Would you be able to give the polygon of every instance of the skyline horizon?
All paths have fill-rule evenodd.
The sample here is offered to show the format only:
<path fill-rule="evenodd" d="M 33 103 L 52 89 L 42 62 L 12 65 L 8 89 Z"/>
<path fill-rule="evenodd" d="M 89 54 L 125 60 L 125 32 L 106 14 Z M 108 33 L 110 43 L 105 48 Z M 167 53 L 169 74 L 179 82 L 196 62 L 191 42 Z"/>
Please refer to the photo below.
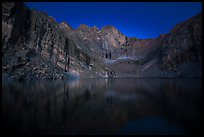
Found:
<path fill-rule="evenodd" d="M 86 25 L 90 27 L 94 27 L 95 26 L 99 28 L 99 30 L 106 26 L 112 26 L 128 37 L 135 37 L 141 39 L 145 39 L 158 38 L 162 34 L 168 34 L 174 26 L 187 20 L 197 15 L 203 11 L 199 8 L 202 7 L 202 3 L 196 2 L 183 2 L 181 3 L 188 6 L 183 6 L 184 9 L 190 6 L 190 8 L 193 8 L 194 10 L 187 12 L 188 10 L 182 12 L 180 11 L 177 15 L 179 16 L 174 16 L 174 14 L 170 14 L 167 19 L 164 13 L 170 13 L 170 8 L 166 10 L 167 11 L 163 13 L 157 12 L 161 9 L 158 9 L 155 13 L 147 11 L 143 9 L 138 9 L 141 13 L 140 16 L 147 14 L 147 15 L 151 14 L 158 15 L 153 17 L 146 18 L 144 17 L 140 18 L 141 21 L 137 21 L 135 22 L 134 18 L 128 16 L 124 16 L 125 13 L 121 15 L 122 20 L 118 17 L 121 11 L 121 3 L 105 2 L 104 3 L 98 2 L 99 3 L 93 2 L 82 2 L 78 3 L 74 2 L 24 2 L 25 5 L 31 9 L 34 9 L 42 12 L 46 12 L 50 16 L 55 19 L 56 22 L 59 23 L 65 22 L 69 25 L 74 29 L 76 29 L 82 24 Z M 158 2 L 157 6 L 153 5 L 157 2 L 148 2 L 149 3 L 141 2 L 137 2 L 131 3 L 137 5 L 130 5 L 130 2 L 123 2 L 127 5 L 125 8 L 129 7 L 134 7 L 142 4 L 147 7 L 151 7 L 147 9 L 151 10 L 150 11 L 160 4 L 160 5 L 165 4 L 170 2 Z M 100 4 L 100 8 L 96 9 L 92 8 L 84 8 L 86 6 L 92 7 L 95 6 L 99 6 Z M 110 12 L 108 11 L 104 12 L 103 6 L 110 6 L 106 9 L 112 11 Z M 170 7 L 175 6 L 179 7 L 178 5 L 174 5 L 175 2 L 171 3 Z M 124 17 L 126 17 L 127 23 L 129 20 L 129 24 L 123 23 L 125 22 Z M 53 12 L 53 7 L 60 9 Z M 138 12 L 132 11 L 133 16 Z M 78 7 L 79 10 L 77 10 L 73 7 Z M 170 21 L 163 21 L 164 18 Z M 194 8 L 190 4 L 194 3 Z M 96 13 L 101 14 L 101 16 L 96 15 Z M 147 20 L 151 20 L 152 18 L 152 23 Z M 117 7 L 110 7 L 114 5 Z M 103 17 L 107 15 L 106 19 Z M 117 22 L 114 18 L 119 20 Z M 81 10 L 79 7 L 83 7 Z M 129 10 L 135 10 L 134 8 Z M 186 16 L 180 16 L 184 14 Z M 144 11 L 142 15 L 142 10 Z M 112 14 L 117 16 L 112 16 Z M 163 15 L 164 16 L 159 16 L 159 15 Z M 84 12 L 80 12 L 84 10 Z M 113 10 L 116 9 L 116 11 Z M 93 12 L 95 10 L 96 12 Z"/>

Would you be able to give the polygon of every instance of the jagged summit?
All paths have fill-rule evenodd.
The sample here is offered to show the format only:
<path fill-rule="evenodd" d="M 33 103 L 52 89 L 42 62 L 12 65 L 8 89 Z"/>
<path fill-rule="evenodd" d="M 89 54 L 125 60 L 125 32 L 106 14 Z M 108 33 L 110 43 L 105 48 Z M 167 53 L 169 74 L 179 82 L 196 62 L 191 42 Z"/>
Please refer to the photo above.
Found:
<path fill-rule="evenodd" d="M 60 28 L 70 30 L 75 30 L 65 21 L 64 21 L 59 24 Z"/>
<path fill-rule="evenodd" d="M 101 30 L 113 29 L 117 30 L 116 29 L 115 27 L 111 25 L 106 25 L 108 26 L 103 26 Z"/>
<path fill-rule="evenodd" d="M 94 26 L 92 27 L 93 31 L 99 31 L 99 28 L 96 26 Z"/>
<path fill-rule="evenodd" d="M 76 29 L 89 30 L 91 29 L 88 25 L 84 24 L 80 24 L 78 28 Z"/>
<path fill-rule="evenodd" d="M 82 23 L 77 29 L 73 29 L 70 25 L 65 22 L 59 24 L 48 15 L 43 14 L 40 12 L 30 9 L 19 3 L 10 3 L 2 2 L 2 73 L 9 78 L 19 79 L 52 78 L 82 77 L 95 78 L 122 77 L 202 77 L 202 14 L 199 14 L 188 20 L 175 26 L 172 31 L 155 39 L 147 39 L 129 38 L 126 36 L 113 26 L 108 25 L 99 30 L 97 26 L 90 27 Z"/>

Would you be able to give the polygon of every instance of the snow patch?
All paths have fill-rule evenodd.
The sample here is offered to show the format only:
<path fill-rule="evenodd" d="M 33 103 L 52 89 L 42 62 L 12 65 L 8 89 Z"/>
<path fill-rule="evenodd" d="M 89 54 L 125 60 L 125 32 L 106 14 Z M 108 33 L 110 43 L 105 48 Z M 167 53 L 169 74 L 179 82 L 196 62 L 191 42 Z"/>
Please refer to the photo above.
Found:
<path fill-rule="evenodd" d="M 132 57 L 122 56 L 118 58 L 117 58 L 114 60 L 105 59 L 105 61 L 103 62 L 108 63 L 113 63 L 119 60 L 131 60 L 135 61 L 139 59 L 136 57 Z"/>

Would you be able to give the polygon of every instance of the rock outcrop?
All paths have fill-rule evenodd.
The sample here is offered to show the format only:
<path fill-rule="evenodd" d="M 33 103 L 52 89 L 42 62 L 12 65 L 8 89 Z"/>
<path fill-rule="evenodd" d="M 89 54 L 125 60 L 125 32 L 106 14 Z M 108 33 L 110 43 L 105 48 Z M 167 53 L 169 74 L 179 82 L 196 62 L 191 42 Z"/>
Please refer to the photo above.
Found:
<path fill-rule="evenodd" d="M 53 17 L 51 17 L 45 13 L 27 8 L 23 3 L 3 2 L 2 5 L 2 74 L 3 74 L 11 78 L 15 78 L 21 80 L 26 79 L 47 78 L 51 79 L 60 78 L 80 77 L 95 78 L 120 77 L 202 77 L 202 15 L 201 13 L 186 21 L 175 26 L 169 34 L 163 34 L 159 37 L 155 39 L 147 39 L 129 38 L 123 34 L 113 26 L 106 26 L 100 29 L 96 26 L 92 27 L 82 24 L 76 29 L 73 29 L 67 22 L 57 23 Z"/>
<path fill-rule="evenodd" d="M 184 22 L 176 25 L 171 31 L 171 32 L 164 37 L 162 43 L 162 49 L 160 57 L 160 61 L 159 65 L 162 71 L 163 70 L 180 71 L 179 74 L 180 76 L 185 77 L 191 76 L 193 73 L 193 76 L 202 76 L 202 13 L 199 14 Z M 181 69 L 183 70 L 178 70 L 182 67 L 185 67 Z M 188 73 L 186 72 L 184 71 L 188 71 Z M 184 74 L 184 72 L 186 73 L 188 74 Z"/>

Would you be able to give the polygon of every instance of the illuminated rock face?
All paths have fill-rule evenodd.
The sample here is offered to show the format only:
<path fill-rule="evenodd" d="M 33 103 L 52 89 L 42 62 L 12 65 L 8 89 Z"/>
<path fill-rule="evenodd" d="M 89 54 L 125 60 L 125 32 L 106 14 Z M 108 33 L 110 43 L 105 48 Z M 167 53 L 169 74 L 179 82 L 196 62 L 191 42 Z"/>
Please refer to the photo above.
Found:
<path fill-rule="evenodd" d="M 202 13 L 186 21 L 175 26 L 170 33 L 161 35 L 155 39 L 146 39 L 128 38 L 113 26 L 105 26 L 100 30 L 97 26 L 92 27 L 82 24 L 77 29 L 73 29 L 68 23 L 64 22 L 59 24 L 51 17 L 45 13 L 29 9 L 22 3 L 2 3 L 2 72 L 11 77 L 19 79 L 32 78 L 67 78 L 68 76 L 67 71 L 74 74 L 78 77 L 100 78 L 115 77 L 198 77 L 202 77 Z"/>

